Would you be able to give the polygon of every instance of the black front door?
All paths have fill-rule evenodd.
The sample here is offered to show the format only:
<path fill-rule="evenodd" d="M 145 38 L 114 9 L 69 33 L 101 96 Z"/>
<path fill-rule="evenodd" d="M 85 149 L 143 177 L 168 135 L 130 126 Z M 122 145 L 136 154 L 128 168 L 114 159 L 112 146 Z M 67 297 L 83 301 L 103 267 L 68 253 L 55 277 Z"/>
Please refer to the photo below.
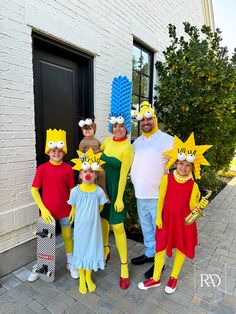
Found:
<path fill-rule="evenodd" d="M 93 111 L 93 58 L 83 55 L 69 48 L 41 37 L 38 35 L 33 35 L 34 52 L 33 53 L 34 77 L 35 113 L 37 165 L 39 165 L 49 159 L 44 153 L 46 134 L 46 130 L 50 128 L 63 129 L 67 132 L 67 144 L 68 152 L 64 159 L 66 162 L 77 156 L 76 152 L 81 137 L 81 133 L 78 126 L 79 116 L 89 117 Z"/>

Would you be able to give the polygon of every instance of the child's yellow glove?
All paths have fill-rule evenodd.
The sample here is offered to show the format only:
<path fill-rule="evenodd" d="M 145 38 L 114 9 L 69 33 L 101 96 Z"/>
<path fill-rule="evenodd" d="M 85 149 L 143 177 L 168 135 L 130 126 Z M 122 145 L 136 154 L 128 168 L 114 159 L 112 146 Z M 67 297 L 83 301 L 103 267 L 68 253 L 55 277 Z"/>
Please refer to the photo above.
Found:
<path fill-rule="evenodd" d="M 114 205 L 114 209 L 118 212 L 121 212 L 124 208 L 124 204 L 122 199 L 119 199 L 117 198 Z"/>
<path fill-rule="evenodd" d="M 71 210 L 69 216 L 70 225 L 71 224 L 73 224 L 75 216 L 76 209 L 74 205 L 72 205 Z"/>
<path fill-rule="evenodd" d="M 198 207 L 199 205 L 200 209 L 204 209 L 209 203 L 209 201 L 203 198 L 202 197 L 201 202 L 200 200 Z"/>
<path fill-rule="evenodd" d="M 39 208 L 42 216 L 42 220 L 43 218 L 44 222 L 49 223 L 53 221 L 54 219 L 50 212 L 45 206 L 42 201 L 40 193 L 39 194 L 39 189 L 37 188 L 32 187 L 31 190 L 31 192 L 32 196 Z"/>
<path fill-rule="evenodd" d="M 41 209 L 40 209 L 43 221 L 47 223 L 50 223 L 54 221 L 54 219 L 50 212 L 47 208 L 43 208 Z"/>
<path fill-rule="evenodd" d="M 163 221 L 162 222 L 162 217 L 158 215 L 156 219 L 156 226 L 159 228 L 157 229 L 162 229 Z"/>

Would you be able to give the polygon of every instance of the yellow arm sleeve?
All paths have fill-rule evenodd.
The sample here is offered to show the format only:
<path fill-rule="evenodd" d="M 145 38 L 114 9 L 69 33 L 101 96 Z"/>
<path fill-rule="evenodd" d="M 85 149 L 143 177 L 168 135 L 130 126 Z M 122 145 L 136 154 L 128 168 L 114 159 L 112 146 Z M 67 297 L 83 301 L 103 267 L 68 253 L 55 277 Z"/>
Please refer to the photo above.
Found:
<path fill-rule="evenodd" d="M 191 211 L 198 205 L 200 198 L 200 192 L 197 184 L 194 181 L 194 184 L 190 199 L 189 206 Z"/>
<path fill-rule="evenodd" d="M 54 219 L 50 212 L 45 206 L 42 201 L 40 193 L 38 188 L 32 187 L 31 189 L 31 193 L 33 198 L 35 202 L 39 208 L 41 212 L 42 217 L 45 222 L 48 223 L 52 222 Z"/>
<path fill-rule="evenodd" d="M 121 164 L 120 175 L 118 187 L 118 191 L 116 200 L 114 206 L 116 211 L 120 212 L 124 209 L 123 198 L 123 196 L 127 180 L 127 176 L 128 174 L 133 161 L 134 156 L 134 152 L 131 145 L 131 149 L 129 149 L 124 152 Z"/>
<path fill-rule="evenodd" d="M 104 206 L 105 205 L 99 205 L 99 211 L 101 212 Z"/>
<path fill-rule="evenodd" d="M 39 189 L 34 187 L 31 188 L 31 193 L 33 198 L 35 202 L 39 208 L 41 212 L 45 210 L 48 210 L 45 206 L 42 201 L 41 196 L 39 192 Z"/>
<path fill-rule="evenodd" d="M 74 222 L 75 212 L 76 214 L 76 208 L 74 204 L 73 206 L 72 204 L 71 209 L 69 216 L 69 220 L 71 224 Z"/>
<path fill-rule="evenodd" d="M 164 175 L 162 178 L 160 185 L 159 195 L 157 209 L 156 225 L 160 228 L 162 227 L 162 214 L 165 198 L 166 193 L 167 189 L 168 179 L 168 175 Z"/>

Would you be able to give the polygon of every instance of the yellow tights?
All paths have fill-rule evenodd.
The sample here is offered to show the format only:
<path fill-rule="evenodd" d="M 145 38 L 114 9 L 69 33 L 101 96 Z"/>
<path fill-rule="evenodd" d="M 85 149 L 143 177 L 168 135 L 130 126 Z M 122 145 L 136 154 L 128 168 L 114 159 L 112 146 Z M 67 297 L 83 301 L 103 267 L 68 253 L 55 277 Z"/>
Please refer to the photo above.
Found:
<path fill-rule="evenodd" d="M 62 236 L 64 241 L 65 249 L 66 253 L 72 253 L 73 249 L 72 234 L 72 230 L 70 226 L 68 227 L 61 227 Z"/>
<path fill-rule="evenodd" d="M 119 253 L 121 264 L 121 271 L 120 276 L 123 278 L 129 278 L 128 264 L 127 249 L 127 240 L 123 222 L 118 224 L 112 225 L 113 230 L 115 238 L 116 245 Z M 104 256 L 106 260 L 108 254 L 110 250 L 108 245 L 109 229 L 109 225 L 106 219 L 101 218 L 103 236 L 104 252 Z"/>
<path fill-rule="evenodd" d="M 78 289 L 81 294 L 86 294 L 87 292 L 87 287 L 89 292 L 94 292 L 96 290 L 96 286 L 94 282 L 92 280 L 92 276 L 91 278 L 92 271 L 91 269 L 87 270 L 80 268 L 79 271 L 80 278 L 79 281 L 79 285 Z"/>
<path fill-rule="evenodd" d="M 161 272 L 164 265 L 165 261 L 166 250 L 164 250 L 159 252 L 155 254 L 154 270 L 153 277 L 154 281 L 158 281 L 160 278 Z M 185 260 L 185 255 L 177 249 L 176 250 L 175 255 L 173 268 L 172 270 L 171 277 L 173 277 L 177 279 L 182 267 Z"/>

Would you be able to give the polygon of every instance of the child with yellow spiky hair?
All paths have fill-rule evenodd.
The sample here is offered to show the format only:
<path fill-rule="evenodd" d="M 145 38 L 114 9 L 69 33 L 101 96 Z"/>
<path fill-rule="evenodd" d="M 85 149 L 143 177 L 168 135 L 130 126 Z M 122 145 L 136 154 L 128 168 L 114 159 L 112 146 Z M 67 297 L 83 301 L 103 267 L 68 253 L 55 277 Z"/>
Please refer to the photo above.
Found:
<path fill-rule="evenodd" d="M 63 157 L 67 152 L 66 133 L 64 130 L 50 129 L 46 133 L 46 137 L 45 154 L 49 155 L 49 161 L 39 166 L 36 171 L 31 190 L 32 195 L 41 212 L 42 218 L 46 223 L 50 223 L 55 219 L 59 221 L 64 242 L 67 260 L 67 264 L 66 267 L 71 273 L 72 278 L 77 279 L 78 277 L 78 273 L 74 271 L 71 265 L 72 253 L 73 249 L 71 225 L 68 217 L 70 212 L 71 208 L 67 203 L 71 189 L 75 186 L 75 182 L 72 167 L 68 164 L 63 162 Z M 38 277 L 38 273 L 31 272 L 28 278 L 29 283 L 35 281 Z"/>
<path fill-rule="evenodd" d="M 208 161 L 203 157 L 203 153 L 213 145 L 195 145 L 194 134 L 192 133 L 184 144 L 176 135 L 174 138 L 174 148 L 164 153 L 165 155 L 171 157 L 166 166 L 167 170 L 174 162 L 176 169 L 173 173 L 165 174 L 161 180 L 156 222 L 156 251 L 153 277 L 146 280 L 138 284 L 139 289 L 146 290 L 150 288 L 159 286 L 161 283 L 160 275 L 164 264 L 165 255 L 172 257 L 172 248 L 176 249 L 174 263 L 171 275 L 164 291 L 169 294 L 173 293 L 176 289 L 177 285 L 178 277 L 186 256 L 192 260 L 195 255 L 195 247 L 197 244 L 197 234 L 196 221 L 190 225 L 185 224 L 185 219 L 197 205 L 201 208 L 207 207 L 208 201 L 203 198 L 199 204 L 200 194 L 198 186 L 193 180 L 192 171 L 193 171 L 196 179 L 200 179 L 200 165 L 209 165 Z"/>
<path fill-rule="evenodd" d="M 71 160 L 75 165 L 73 169 L 80 171 L 80 177 L 82 183 L 73 188 L 71 192 L 68 204 L 72 205 L 72 209 L 69 217 L 72 224 L 74 220 L 74 248 L 72 264 L 74 268 L 79 270 L 80 279 L 79 286 L 79 292 L 82 294 L 87 294 L 87 288 L 89 292 L 95 291 L 96 286 L 91 277 L 92 270 L 104 269 L 105 265 L 103 244 L 101 224 L 100 216 L 100 212 L 107 201 L 106 196 L 102 188 L 94 183 L 98 172 L 103 170 L 102 169 L 101 165 L 105 163 L 100 159 L 102 153 L 94 154 L 91 147 L 86 153 L 77 150 L 79 157 Z"/>

